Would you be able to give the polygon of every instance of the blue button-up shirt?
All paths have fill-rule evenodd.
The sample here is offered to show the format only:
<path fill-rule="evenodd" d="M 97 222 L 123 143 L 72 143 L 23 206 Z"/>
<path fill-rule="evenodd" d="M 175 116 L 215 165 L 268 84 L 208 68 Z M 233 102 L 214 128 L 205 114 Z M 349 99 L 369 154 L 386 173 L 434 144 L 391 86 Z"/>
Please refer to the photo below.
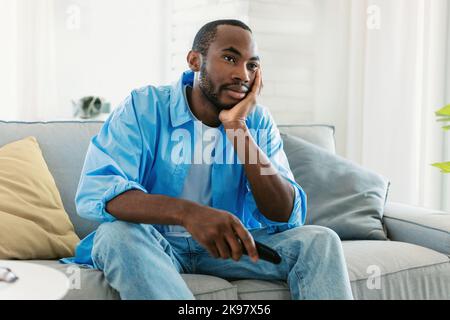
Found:
<path fill-rule="evenodd" d="M 98 134 L 92 138 L 87 153 L 75 199 L 77 211 L 81 217 L 100 222 L 110 222 L 117 219 L 106 211 L 106 203 L 120 194 L 132 189 L 140 190 L 146 193 L 176 197 L 180 195 L 189 169 L 193 154 L 185 140 L 194 134 L 195 118 L 190 110 L 183 91 L 186 85 L 193 85 L 194 73 L 189 71 L 184 73 L 178 83 L 171 86 L 154 87 L 150 86 L 135 90 L 114 111 L 105 122 Z M 222 143 L 213 151 L 214 159 L 211 172 L 212 207 L 228 211 L 238 217 L 248 229 L 266 227 L 269 233 L 279 232 L 304 224 L 306 213 L 306 195 L 300 186 L 295 181 L 283 149 L 283 145 L 279 132 L 268 110 L 257 104 L 246 120 L 247 126 L 258 145 L 267 155 L 273 165 L 278 171 L 295 189 L 295 198 L 292 212 L 288 222 L 279 222 L 271 221 L 258 210 L 243 165 L 239 160 L 230 141 L 226 137 L 223 125 L 216 129 L 222 134 Z M 91 253 L 95 231 L 79 243 L 76 249 L 76 256 L 62 261 L 92 265 Z M 167 231 L 168 225 L 153 225 L 163 234 Z"/>

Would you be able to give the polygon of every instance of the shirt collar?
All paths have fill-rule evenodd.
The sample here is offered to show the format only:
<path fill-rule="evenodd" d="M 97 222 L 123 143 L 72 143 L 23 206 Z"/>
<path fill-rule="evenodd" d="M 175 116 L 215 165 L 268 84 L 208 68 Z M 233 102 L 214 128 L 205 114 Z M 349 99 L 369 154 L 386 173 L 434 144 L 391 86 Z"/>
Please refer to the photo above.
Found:
<path fill-rule="evenodd" d="M 194 78 L 194 72 L 189 70 L 184 72 L 181 77 L 179 81 L 171 87 L 170 104 L 170 113 L 171 123 L 173 127 L 178 127 L 191 120 L 192 118 L 188 104 L 183 93 L 184 87 L 186 85 L 193 86 Z"/>

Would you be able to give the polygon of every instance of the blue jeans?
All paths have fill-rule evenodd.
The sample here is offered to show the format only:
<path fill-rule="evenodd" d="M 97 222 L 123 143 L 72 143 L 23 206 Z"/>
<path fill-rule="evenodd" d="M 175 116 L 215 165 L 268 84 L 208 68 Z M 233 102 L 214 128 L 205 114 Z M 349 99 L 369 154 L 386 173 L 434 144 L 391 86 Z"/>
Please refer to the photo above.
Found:
<path fill-rule="evenodd" d="M 293 299 L 353 299 L 346 265 L 340 240 L 336 233 L 330 229 L 318 226 L 303 226 L 275 234 L 269 235 L 266 229 L 255 229 L 250 231 L 254 239 L 272 247 L 282 256 L 282 262 L 278 265 L 261 260 L 254 264 L 245 254 L 238 262 L 231 259 L 217 259 L 212 256 L 192 238 L 174 237 L 165 237 L 151 225 L 137 224 L 119 221 L 102 224 L 96 232 L 92 254 L 94 266 L 104 272 L 107 282 L 120 293 L 121 299 L 195 299 L 193 295 L 182 278 L 180 273 L 206 274 L 224 278 L 243 279 L 278 280 L 287 281 Z"/>

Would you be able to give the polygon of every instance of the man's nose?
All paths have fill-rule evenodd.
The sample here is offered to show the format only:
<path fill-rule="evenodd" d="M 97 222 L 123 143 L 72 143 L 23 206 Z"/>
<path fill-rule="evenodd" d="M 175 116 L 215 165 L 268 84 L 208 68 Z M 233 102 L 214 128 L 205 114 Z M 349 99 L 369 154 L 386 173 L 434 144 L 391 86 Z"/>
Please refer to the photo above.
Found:
<path fill-rule="evenodd" d="M 234 68 L 233 80 L 237 81 L 238 80 L 243 83 L 248 84 L 250 81 L 250 75 L 248 70 L 246 66 L 236 66 L 236 68 Z"/>

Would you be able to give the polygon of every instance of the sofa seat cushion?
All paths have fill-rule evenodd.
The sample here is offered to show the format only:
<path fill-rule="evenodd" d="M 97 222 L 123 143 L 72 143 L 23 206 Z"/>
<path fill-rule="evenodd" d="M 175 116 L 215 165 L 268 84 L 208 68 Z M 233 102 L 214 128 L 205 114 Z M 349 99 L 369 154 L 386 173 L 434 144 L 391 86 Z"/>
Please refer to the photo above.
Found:
<path fill-rule="evenodd" d="M 349 273 L 354 298 L 358 300 L 375 299 L 450 299 L 450 262 L 447 256 L 429 249 L 408 243 L 389 241 L 343 241 L 343 247 Z M 241 280 L 230 282 L 237 286 L 239 299 L 257 300 L 262 299 L 266 300 L 273 299 L 290 299 L 289 287 L 283 282 L 271 282 L 255 280 Z"/>
<path fill-rule="evenodd" d="M 391 241 L 343 241 L 343 248 L 346 259 L 354 297 L 359 300 L 376 299 L 450 299 L 450 264 L 449 257 L 430 249 L 408 243 Z"/>
<path fill-rule="evenodd" d="M 358 300 L 377 299 L 450 299 L 450 262 L 447 256 L 432 250 L 408 243 L 389 241 L 343 241 L 343 247 L 349 273 L 354 298 Z M 257 300 L 290 299 L 289 288 L 286 283 L 275 281 L 271 282 L 255 280 L 240 280 L 230 282 L 237 286 L 239 299 Z"/>
<path fill-rule="evenodd" d="M 359 300 L 380 299 L 450 299 L 450 261 L 448 256 L 429 249 L 408 243 L 389 241 L 344 241 L 343 246 L 354 298 Z M 182 276 L 197 299 L 202 300 L 220 299 L 233 300 L 237 299 L 248 300 L 266 300 L 291 299 L 288 284 L 280 281 L 246 280 L 235 280 L 229 282 L 223 279 L 211 276 L 203 275 L 183 274 Z M 71 289 L 64 299 L 120 299 L 118 293 L 108 285 L 100 271 L 91 269 L 77 269 L 75 265 L 65 265 L 55 261 L 34 261 L 30 262 L 46 265 L 64 272 L 71 280 L 77 279 L 75 275 L 79 270 L 80 278 L 80 289 Z M 72 285 L 76 286 L 76 282 L 72 281 Z"/>
<path fill-rule="evenodd" d="M 237 280 L 230 282 L 237 287 L 238 296 L 239 300 L 291 300 L 290 290 L 286 282 L 280 281 L 249 280 Z"/>
<path fill-rule="evenodd" d="M 62 264 L 57 261 L 49 260 L 34 260 L 29 262 L 46 266 L 56 269 L 64 273 L 70 280 L 72 288 L 63 299 L 68 300 L 116 300 L 120 299 L 118 292 L 109 286 L 105 279 L 102 272 L 98 270 L 87 268 L 81 268 L 77 265 L 71 264 Z M 197 300 L 237 300 L 237 291 L 236 286 L 223 279 L 207 275 L 181 274 L 185 281 Z"/>

